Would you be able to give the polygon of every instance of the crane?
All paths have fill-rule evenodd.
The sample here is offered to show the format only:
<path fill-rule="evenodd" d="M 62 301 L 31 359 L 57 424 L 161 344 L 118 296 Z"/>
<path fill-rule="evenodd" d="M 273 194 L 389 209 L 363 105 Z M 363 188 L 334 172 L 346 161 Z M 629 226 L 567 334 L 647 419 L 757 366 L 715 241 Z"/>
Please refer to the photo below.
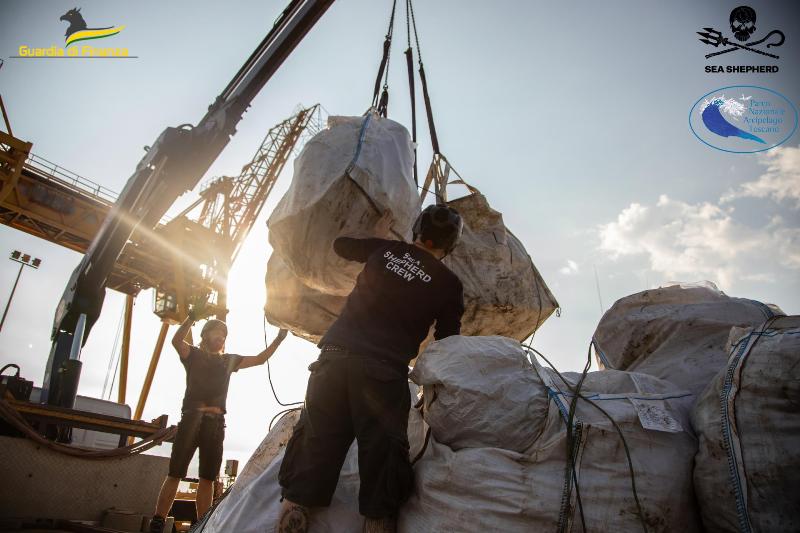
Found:
<path fill-rule="evenodd" d="M 291 0 L 266 36 L 216 99 L 196 126 L 186 124 L 165 129 L 142 158 L 79 264 L 73 272 L 56 310 L 52 332 L 52 343 L 42 387 L 42 402 L 67 407 L 73 407 L 81 368 L 80 351 L 100 313 L 105 295 L 106 281 L 123 249 L 135 230 L 153 228 L 179 195 L 193 188 L 228 143 L 244 113 L 254 98 L 297 45 L 335 0 Z"/>
<path fill-rule="evenodd" d="M 151 248 L 166 238 L 172 244 L 175 258 L 170 279 L 163 279 L 156 288 L 154 311 L 162 320 L 162 325 L 134 414 L 134 419 L 140 419 L 146 402 L 170 322 L 180 322 L 186 315 L 190 303 L 202 305 L 206 314 L 224 317 L 226 313 L 228 271 L 234 262 L 242 244 L 259 215 L 282 170 L 304 131 L 308 129 L 316 131 L 320 128 L 318 113 L 320 108 L 319 104 L 301 109 L 292 116 L 270 129 L 250 162 L 244 165 L 238 177 L 223 176 L 213 179 L 201 190 L 199 198 L 169 222 L 155 230 L 156 238 L 148 241 Z M 125 326 L 128 332 L 130 327 L 129 321 Z"/>
<path fill-rule="evenodd" d="M 209 281 L 208 290 L 203 294 L 175 285 L 162 284 L 156 294 L 155 313 L 163 319 L 178 322 L 185 316 L 190 299 L 203 300 L 202 304 L 211 303 L 205 314 L 223 316 L 227 313 L 224 281 L 245 239 L 260 213 L 281 171 L 306 128 L 316 130 L 320 128 L 318 117 L 320 106 L 317 104 L 308 108 L 300 108 L 294 115 L 271 128 L 266 135 L 251 161 L 244 166 L 237 177 L 224 176 L 213 179 L 203 187 L 197 200 L 187 207 L 163 228 L 163 232 L 177 238 L 189 239 L 191 244 L 179 248 L 194 255 L 192 265 L 203 265 L 203 279 Z"/>

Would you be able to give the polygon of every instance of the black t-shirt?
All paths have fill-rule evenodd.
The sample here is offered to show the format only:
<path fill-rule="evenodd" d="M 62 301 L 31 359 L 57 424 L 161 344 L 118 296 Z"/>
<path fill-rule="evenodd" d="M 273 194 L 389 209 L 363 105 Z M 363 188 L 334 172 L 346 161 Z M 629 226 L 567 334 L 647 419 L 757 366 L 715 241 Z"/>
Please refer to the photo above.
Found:
<path fill-rule="evenodd" d="M 199 407 L 212 406 L 219 407 L 225 410 L 227 393 L 231 374 L 237 370 L 242 358 L 238 355 L 228 354 L 211 354 L 195 346 L 191 346 L 188 357 L 180 359 L 186 370 L 186 390 L 182 407 L 183 412 Z"/>
<path fill-rule="evenodd" d="M 398 241 L 373 238 L 363 239 L 340 237 L 334 241 L 334 251 L 345 259 L 366 263 L 340 315 L 320 341 L 320 346 L 327 344 L 338 345 L 357 353 L 407 363 L 415 357 L 432 324 L 436 322 L 435 339 L 459 334 L 464 307 L 462 283 L 455 274 L 431 254 L 415 245 Z"/>

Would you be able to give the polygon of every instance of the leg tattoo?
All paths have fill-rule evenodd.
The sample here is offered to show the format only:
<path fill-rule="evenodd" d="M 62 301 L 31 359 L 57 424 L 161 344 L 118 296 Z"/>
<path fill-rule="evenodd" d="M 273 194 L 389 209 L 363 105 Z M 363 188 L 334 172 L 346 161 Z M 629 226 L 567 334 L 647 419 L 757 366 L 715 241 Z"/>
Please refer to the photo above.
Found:
<path fill-rule="evenodd" d="M 370 518 L 366 518 L 364 524 L 363 533 L 396 533 L 396 518 L 382 518 L 378 519 Z"/>
<path fill-rule="evenodd" d="M 278 528 L 278 533 L 307 533 L 309 525 L 309 514 L 308 509 L 303 506 L 295 504 L 291 504 L 283 508 L 279 521 Z"/>

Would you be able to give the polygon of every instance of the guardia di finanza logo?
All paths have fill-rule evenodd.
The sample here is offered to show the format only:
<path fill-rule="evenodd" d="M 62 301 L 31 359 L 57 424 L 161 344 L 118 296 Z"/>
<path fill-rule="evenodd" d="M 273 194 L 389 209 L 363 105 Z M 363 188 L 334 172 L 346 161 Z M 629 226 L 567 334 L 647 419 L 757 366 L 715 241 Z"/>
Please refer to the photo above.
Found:
<path fill-rule="evenodd" d="M 81 9 L 76 7 L 63 14 L 58 20 L 69 23 L 65 33 L 65 43 L 63 47 L 54 45 L 48 48 L 19 46 L 19 55 L 14 57 L 131 57 L 127 48 L 117 47 L 105 47 L 95 41 L 115 36 L 123 30 L 126 26 L 89 27 L 81 14 Z"/>

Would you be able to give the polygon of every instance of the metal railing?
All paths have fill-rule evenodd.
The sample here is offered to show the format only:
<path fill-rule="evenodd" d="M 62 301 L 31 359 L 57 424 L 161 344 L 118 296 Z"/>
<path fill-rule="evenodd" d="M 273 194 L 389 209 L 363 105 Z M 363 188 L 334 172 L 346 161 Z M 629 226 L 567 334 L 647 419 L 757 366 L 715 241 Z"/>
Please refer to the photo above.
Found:
<path fill-rule="evenodd" d="M 35 154 L 31 153 L 28 158 L 25 164 L 36 170 L 43 171 L 50 177 L 71 187 L 98 199 L 112 204 L 116 202 L 119 194 L 114 191 L 96 183 Z"/>

